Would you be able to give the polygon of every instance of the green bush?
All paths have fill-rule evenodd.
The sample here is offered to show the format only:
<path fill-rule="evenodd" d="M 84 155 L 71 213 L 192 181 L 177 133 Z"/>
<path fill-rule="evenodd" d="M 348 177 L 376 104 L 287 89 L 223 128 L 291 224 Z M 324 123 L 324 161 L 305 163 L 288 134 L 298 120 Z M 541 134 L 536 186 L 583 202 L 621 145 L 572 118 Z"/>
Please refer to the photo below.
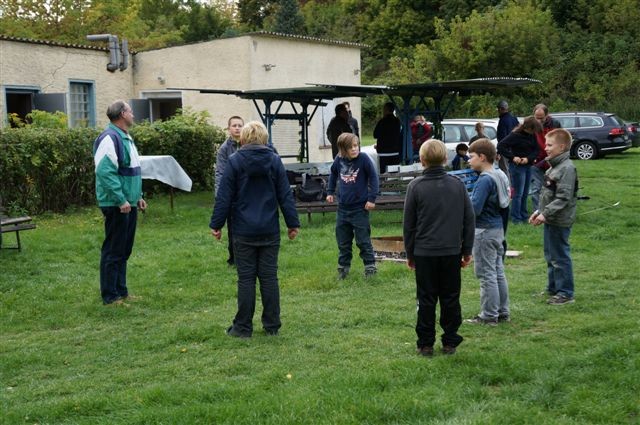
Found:
<path fill-rule="evenodd" d="M 0 193 L 5 204 L 15 209 L 32 212 L 53 211 L 64 211 L 69 205 L 86 205 L 94 200 L 94 179 L 92 153 L 92 143 L 99 133 L 96 129 L 46 129 L 27 126 L 23 128 L 4 130 L 0 132 Z"/>
<path fill-rule="evenodd" d="M 13 210 L 34 213 L 46 211 L 63 212 L 70 206 L 88 205 L 95 202 L 95 182 L 92 149 L 93 143 L 101 130 L 84 128 L 72 129 L 39 128 L 27 125 L 23 128 L 0 130 L 0 195 L 4 205 Z M 142 155 L 172 155 L 192 179 L 194 190 L 212 189 L 216 144 L 224 142 L 225 134 L 221 129 L 207 123 L 205 114 L 184 113 L 168 121 L 135 125 L 131 131 L 139 151 Z"/>

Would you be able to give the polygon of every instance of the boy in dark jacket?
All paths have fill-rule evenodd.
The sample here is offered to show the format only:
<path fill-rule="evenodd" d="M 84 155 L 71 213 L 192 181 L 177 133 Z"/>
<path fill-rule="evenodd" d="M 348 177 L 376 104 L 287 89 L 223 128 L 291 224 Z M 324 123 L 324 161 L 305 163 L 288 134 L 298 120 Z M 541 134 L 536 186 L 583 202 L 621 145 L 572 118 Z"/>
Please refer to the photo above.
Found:
<path fill-rule="evenodd" d="M 284 166 L 278 156 L 267 146 L 268 134 L 265 125 L 254 120 L 243 127 L 240 137 L 241 148 L 231 157 L 222 178 L 210 224 L 213 236 L 219 240 L 221 236 L 221 229 L 231 215 L 233 242 L 238 278 L 238 310 L 232 326 L 227 329 L 227 335 L 239 337 L 251 337 L 253 329 L 252 321 L 255 308 L 255 292 L 256 276 L 259 280 L 263 307 L 262 322 L 265 332 L 270 335 L 276 335 L 281 325 L 277 263 L 280 244 L 280 235 L 278 206 L 283 213 L 288 230 L 288 239 L 294 239 L 297 235 L 300 224 Z"/>
<path fill-rule="evenodd" d="M 418 314 L 416 329 L 418 355 L 432 356 L 435 339 L 435 308 L 439 300 L 441 309 L 440 324 L 444 332 L 442 336 L 443 353 L 454 354 L 457 346 L 464 340 L 457 332 L 462 321 L 460 301 L 461 279 L 460 267 L 465 267 L 471 262 L 474 237 L 474 212 L 464 184 L 457 178 L 446 173 L 444 166 L 447 159 L 447 151 L 443 142 L 431 138 L 420 147 L 420 160 L 425 169 L 422 176 L 415 179 L 408 185 L 404 209 L 403 234 L 408 266 L 415 270 L 417 290 Z"/>
<path fill-rule="evenodd" d="M 336 221 L 336 238 L 339 250 L 338 267 L 338 279 L 345 279 L 349 272 L 352 258 L 352 244 L 354 236 L 365 267 L 365 277 L 373 276 L 377 272 L 373 249 L 370 238 L 370 232 L 369 211 L 375 208 L 375 202 L 378 191 L 379 183 L 378 177 L 373 164 L 367 155 L 361 155 L 359 151 L 359 141 L 356 135 L 344 133 L 339 136 L 337 141 L 339 153 L 331 167 L 331 172 L 329 180 L 327 202 L 333 203 L 337 185 L 339 197 Z"/>
<path fill-rule="evenodd" d="M 576 212 L 578 181 L 577 172 L 570 158 L 570 150 L 572 142 L 571 134 L 567 130 L 561 129 L 554 129 L 547 134 L 545 149 L 550 167 L 546 172 L 540 196 L 539 207 L 529 218 L 529 222 L 535 226 L 544 224 L 544 254 L 548 269 L 548 278 L 547 293 L 552 296 L 547 302 L 552 305 L 562 305 L 574 302 L 574 282 L 569 240 L 572 226 L 576 218 Z"/>

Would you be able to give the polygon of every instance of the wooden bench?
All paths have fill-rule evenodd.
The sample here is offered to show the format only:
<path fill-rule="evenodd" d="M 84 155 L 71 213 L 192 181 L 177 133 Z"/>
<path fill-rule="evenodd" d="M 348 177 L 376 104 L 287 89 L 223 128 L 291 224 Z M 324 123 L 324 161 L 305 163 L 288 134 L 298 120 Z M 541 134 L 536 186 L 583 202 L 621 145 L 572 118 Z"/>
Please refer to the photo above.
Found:
<path fill-rule="evenodd" d="M 379 195 L 376 200 L 376 206 L 375 210 L 403 210 L 407 187 L 410 182 L 416 177 L 423 173 L 420 171 L 410 171 L 406 172 L 391 172 L 380 174 L 380 182 Z M 298 212 L 306 213 L 310 223 L 312 213 L 324 213 L 337 211 L 337 202 L 332 203 L 328 203 L 324 200 L 308 202 L 304 202 L 296 200 L 296 208 Z M 450 171 L 448 173 L 457 177 L 464 183 L 468 193 L 472 191 L 478 178 L 478 174 L 474 171 L 470 169 Z M 328 181 L 328 176 L 317 176 L 322 178 Z"/>
<path fill-rule="evenodd" d="M 17 249 L 21 251 L 20 231 L 30 230 L 36 228 L 36 224 L 32 223 L 31 224 L 32 218 L 28 216 L 18 217 L 14 217 L 12 218 L 5 215 L 5 211 L 1 203 L 1 198 L 0 200 L 0 249 Z M 3 245 L 3 233 L 15 232 L 17 245 L 15 246 L 8 247 Z"/>

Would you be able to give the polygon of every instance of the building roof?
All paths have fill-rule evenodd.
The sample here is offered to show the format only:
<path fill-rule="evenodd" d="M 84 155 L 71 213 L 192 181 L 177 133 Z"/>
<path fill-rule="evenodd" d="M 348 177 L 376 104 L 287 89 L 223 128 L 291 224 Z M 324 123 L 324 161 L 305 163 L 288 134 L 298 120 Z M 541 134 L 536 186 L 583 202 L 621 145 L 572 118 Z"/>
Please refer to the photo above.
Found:
<path fill-rule="evenodd" d="M 109 51 L 108 47 L 102 47 L 95 45 L 86 45 L 70 43 L 65 43 L 56 41 L 16 37 L 0 34 L 0 40 L 26 43 L 47 45 L 57 47 L 73 48 L 103 51 Z"/>
<path fill-rule="evenodd" d="M 253 36 L 262 36 L 267 37 L 287 39 L 307 41 L 319 43 L 324 44 L 336 45 L 359 48 L 367 48 L 371 46 L 365 44 L 354 42 L 339 40 L 334 40 L 302 35 L 288 34 L 274 32 L 264 31 L 258 31 L 239 35 L 237 36 L 244 36 L 248 35 Z"/>

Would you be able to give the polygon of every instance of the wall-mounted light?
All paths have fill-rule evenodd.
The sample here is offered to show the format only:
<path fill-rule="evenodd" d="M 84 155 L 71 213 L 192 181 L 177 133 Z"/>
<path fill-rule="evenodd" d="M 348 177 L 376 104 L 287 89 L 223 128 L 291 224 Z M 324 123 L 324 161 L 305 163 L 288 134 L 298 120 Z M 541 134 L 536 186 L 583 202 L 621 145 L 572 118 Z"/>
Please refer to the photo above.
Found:
<path fill-rule="evenodd" d="M 274 64 L 263 64 L 262 66 L 264 67 L 265 71 L 269 71 L 273 68 L 277 66 Z"/>
<path fill-rule="evenodd" d="M 354 69 L 353 72 L 354 76 L 355 76 L 359 75 L 361 71 L 359 70 L 361 69 Z"/>
<path fill-rule="evenodd" d="M 166 81 L 165 77 L 163 76 L 158 76 L 157 79 L 160 84 L 164 85 Z"/>

